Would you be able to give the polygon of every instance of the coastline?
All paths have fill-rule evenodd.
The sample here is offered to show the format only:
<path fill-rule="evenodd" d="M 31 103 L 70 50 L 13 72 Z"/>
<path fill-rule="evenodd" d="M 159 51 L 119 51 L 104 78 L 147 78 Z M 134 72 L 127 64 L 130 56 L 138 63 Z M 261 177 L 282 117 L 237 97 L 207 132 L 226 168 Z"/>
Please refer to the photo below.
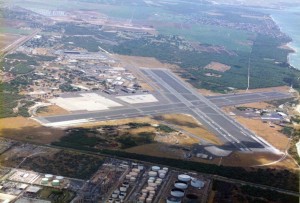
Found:
<path fill-rule="evenodd" d="M 292 51 L 288 54 L 287 59 L 288 64 L 292 67 L 298 70 L 300 70 L 300 64 L 295 59 L 300 57 L 299 48 L 295 43 L 295 36 L 289 32 L 287 27 L 281 25 L 285 23 L 281 20 L 280 21 L 280 17 L 274 15 L 277 15 L 273 13 L 269 13 L 269 15 L 273 22 L 277 25 L 281 32 L 287 35 L 287 36 L 291 38 L 291 41 L 279 47 L 285 49 Z"/>

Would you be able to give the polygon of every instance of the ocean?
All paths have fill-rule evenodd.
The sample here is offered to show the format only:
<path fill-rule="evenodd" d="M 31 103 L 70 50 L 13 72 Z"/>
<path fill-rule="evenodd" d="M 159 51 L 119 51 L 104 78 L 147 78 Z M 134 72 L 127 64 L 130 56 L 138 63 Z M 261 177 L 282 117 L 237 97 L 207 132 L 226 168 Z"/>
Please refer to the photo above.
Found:
<path fill-rule="evenodd" d="M 296 68 L 300 70 L 300 7 L 296 7 L 294 8 L 290 8 L 282 10 L 265 10 L 265 12 L 268 12 L 284 33 L 291 37 L 293 41 L 288 45 L 296 51 L 296 53 L 289 54 L 289 63 Z"/>

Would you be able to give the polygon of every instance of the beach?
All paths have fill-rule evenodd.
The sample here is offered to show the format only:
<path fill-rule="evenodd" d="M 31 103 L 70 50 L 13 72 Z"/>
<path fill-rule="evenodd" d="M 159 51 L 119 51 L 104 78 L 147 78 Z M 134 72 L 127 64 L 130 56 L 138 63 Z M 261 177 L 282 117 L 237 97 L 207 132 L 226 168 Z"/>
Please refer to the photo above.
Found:
<path fill-rule="evenodd" d="M 294 50 L 294 53 L 289 54 L 288 58 L 290 63 L 294 68 L 299 69 L 300 69 L 300 7 L 294 7 L 296 8 L 291 8 L 283 10 L 266 10 L 271 16 L 278 26 L 280 27 L 281 31 L 288 35 L 288 36 L 292 38 L 292 42 L 288 43 L 287 45 Z"/>

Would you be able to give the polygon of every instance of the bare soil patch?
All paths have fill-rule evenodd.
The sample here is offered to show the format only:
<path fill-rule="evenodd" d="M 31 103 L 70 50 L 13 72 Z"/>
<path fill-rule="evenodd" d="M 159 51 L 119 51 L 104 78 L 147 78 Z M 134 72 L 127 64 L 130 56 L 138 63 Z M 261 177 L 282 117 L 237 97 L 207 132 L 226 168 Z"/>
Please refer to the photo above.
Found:
<path fill-rule="evenodd" d="M 6 118 L 0 119 L 0 136 L 3 137 L 15 140 L 45 144 L 49 144 L 55 141 L 57 141 L 64 135 L 64 131 L 60 129 L 50 128 L 42 126 L 37 122 L 29 118 L 18 117 L 15 117 L 11 118 Z"/>
<path fill-rule="evenodd" d="M 270 92 L 274 91 L 287 93 L 288 91 L 289 93 L 290 87 L 288 86 L 278 86 L 278 87 L 262 88 L 254 89 L 250 89 L 246 92 L 246 90 L 237 90 L 237 93 L 250 93 L 263 92 Z"/>
<path fill-rule="evenodd" d="M 118 55 L 116 54 L 112 56 L 120 61 L 122 66 L 131 66 L 139 68 L 139 67 L 158 68 L 165 68 L 174 70 L 179 69 L 179 67 L 175 65 L 166 63 L 163 63 L 152 57 L 144 57 L 136 56 Z"/>
<path fill-rule="evenodd" d="M 225 72 L 231 69 L 231 67 L 227 65 L 217 62 L 211 62 L 211 63 L 204 67 L 204 69 L 208 69 L 217 71 L 221 72 Z"/>
<path fill-rule="evenodd" d="M 223 165 L 247 167 L 256 166 L 258 167 L 260 165 L 269 164 L 278 160 L 283 156 L 270 153 L 260 152 L 251 153 L 247 153 L 233 152 L 229 157 L 223 158 L 222 163 Z M 288 156 L 283 160 L 279 162 L 273 164 L 265 167 L 273 167 L 285 169 L 288 168 L 297 168 L 297 166 L 294 161 L 293 159 Z"/>
<path fill-rule="evenodd" d="M 158 143 L 154 143 L 156 144 L 151 144 L 134 147 L 126 150 L 124 150 L 128 152 L 142 154 L 152 156 L 169 158 L 180 159 L 184 158 L 184 153 L 181 149 L 169 147 L 171 146 L 169 145 Z"/>
<path fill-rule="evenodd" d="M 37 113 L 37 116 L 46 116 L 59 115 L 63 115 L 71 113 L 66 110 L 56 105 L 50 105 L 52 106 L 42 107 L 44 109 L 39 110 L 41 111 Z"/>
<path fill-rule="evenodd" d="M 191 116 L 183 114 L 166 114 L 168 115 L 159 116 L 155 117 L 158 121 L 161 120 L 165 121 L 176 126 L 177 126 L 185 131 L 194 135 L 196 135 L 200 138 L 212 143 L 218 145 L 222 144 L 221 140 L 217 139 L 219 138 L 213 134 L 206 129 L 205 130 L 204 126 Z M 199 142 L 198 140 L 196 143 Z M 195 141 L 195 139 L 192 140 Z"/>
<path fill-rule="evenodd" d="M 236 119 L 240 123 L 256 133 L 256 134 L 264 139 L 272 145 L 281 151 L 285 151 L 288 147 L 289 145 L 289 141 L 288 137 L 283 134 L 279 132 L 282 128 L 283 127 L 275 125 L 271 125 L 268 123 L 264 123 L 260 120 L 256 120 L 247 118 L 239 117 L 240 116 L 236 117 Z"/>

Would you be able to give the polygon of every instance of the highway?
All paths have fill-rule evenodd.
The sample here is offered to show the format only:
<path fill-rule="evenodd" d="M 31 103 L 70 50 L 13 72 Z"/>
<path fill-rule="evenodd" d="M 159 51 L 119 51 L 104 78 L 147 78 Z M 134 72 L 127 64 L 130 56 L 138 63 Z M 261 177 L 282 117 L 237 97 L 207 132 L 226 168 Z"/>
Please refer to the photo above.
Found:
<path fill-rule="evenodd" d="M 276 92 L 251 93 L 243 94 L 232 94 L 226 95 L 205 97 L 189 86 L 169 70 L 163 69 L 143 69 L 142 71 L 156 88 L 155 94 L 160 102 L 134 105 L 127 105 L 102 111 L 73 113 L 66 115 L 43 117 L 35 118 L 45 125 L 53 126 L 63 124 L 66 122 L 78 121 L 83 120 L 94 121 L 113 120 L 125 118 L 129 118 L 146 116 L 159 115 L 169 113 L 183 113 L 192 115 L 225 143 L 223 147 L 230 150 L 250 151 L 257 150 L 275 150 L 274 148 L 238 123 L 233 119 L 226 115 L 219 107 L 261 101 L 265 101 L 279 99 L 291 98 L 293 95 Z"/>

